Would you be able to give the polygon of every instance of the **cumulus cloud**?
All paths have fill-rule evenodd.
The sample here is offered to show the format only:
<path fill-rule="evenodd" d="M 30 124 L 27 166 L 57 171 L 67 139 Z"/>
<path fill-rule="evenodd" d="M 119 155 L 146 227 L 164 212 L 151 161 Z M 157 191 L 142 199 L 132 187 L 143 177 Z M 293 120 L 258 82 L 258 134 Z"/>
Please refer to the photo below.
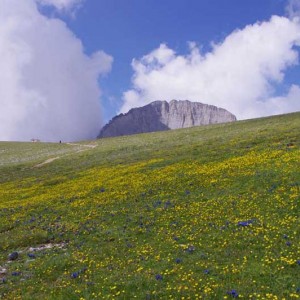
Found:
<path fill-rule="evenodd" d="M 190 52 L 186 55 L 179 55 L 165 44 L 139 59 L 134 59 L 132 63 L 134 74 L 132 81 L 133 87 L 124 93 L 123 98 L 124 102 L 120 112 L 126 112 L 132 107 L 144 105 L 155 100 L 189 99 L 226 108 L 241 119 L 283 113 L 300 110 L 300 98 L 295 97 L 299 94 L 299 86 L 292 86 L 286 96 L 274 97 L 276 87 L 284 82 L 285 71 L 290 67 L 298 64 L 298 52 L 295 47 L 299 46 L 300 38 L 300 26 L 297 20 L 277 16 L 273 16 L 269 21 L 250 25 L 241 30 L 237 30 L 232 33 L 221 43 L 213 44 L 211 51 L 203 54 L 195 43 L 189 43 Z"/>
<path fill-rule="evenodd" d="M 44 141 L 71 141 L 92 138 L 96 137 L 101 127 L 101 120 L 100 91 L 98 83 L 99 75 L 104 74 L 110 71 L 112 62 L 112 57 L 100 51 L 90 56 L 86 55 L 81 43 L 60 19 L 48 18 L 40 13 L 34 0 L 0 0 L 0 7 L 0 140 L 29 140 L 33 138 L 38 138 Z M 74 4 L 78 1 L 56 0 L 46 0 L 59 8 Z"/>

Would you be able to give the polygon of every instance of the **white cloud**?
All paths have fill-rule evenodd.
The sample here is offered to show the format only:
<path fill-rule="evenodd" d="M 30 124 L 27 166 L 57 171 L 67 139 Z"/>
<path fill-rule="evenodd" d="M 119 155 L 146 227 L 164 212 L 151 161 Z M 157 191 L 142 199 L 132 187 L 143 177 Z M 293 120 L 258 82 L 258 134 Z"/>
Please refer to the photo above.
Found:
<path fill-rule="evenodd" d="M 300 14 L 300 0 L 289 0 L 287 4 L 286 9 L 287 14 L 290 19 L 299 18 Z"/>
<path fill-rule="evenodd" d="M 111 70 L 112 57 L 100 51 L 90 57 L 85 54 L 80 40 L 76 38 L 63 22 L 57 19 L 50 19 L 39 13 L 34 0 L 0 0 L 0 7 L 0 135 L 0 140 L 29 140 L 34 137 L 47 141 L 69 141 L 85 139 L 96 137 L 102 124 L 101 119 L 100 92 L 98 84 L 98 76 Z M 56 1 L 63 3 L 67 5 L 68 1 Z"/>
<path fill-rule="evenodd" d="M 274 114 L 289 113 L 289 112 L 300 111 L 300 86 L 296 85 L 292 85 L 289 90 L 287 94 L 283 96 L 274 97 L 267 100 L 269 101 L 264 105 L 265 111 L 265 115 L 268 114 L 268 110 L 272 110 Z"/>
<path fill-rule="evenodd" d="M 71 10 L 76 8 L 84 1 L 82 0 L 37 0 L 35 1 L 43 5 L 53 6 L 57 8 L 55 9 L 62 10 Z"/>
<path fill-rule="evenodd" d="M 287 112 L 300 109 L 300 98 L 296 99 L 292 96 L 299 90 L 294 86 L 286 97 L 274 98 L 274 90 L 277 84 L 283 83 L 285 72 L 287 68 L 298 64 L 298 51 L 294 48 L 300 44 L 300 24 L 285 17 L 273 16 L 268 22 L 258 23 L 248 26 L 241 30 L 237 30 L 230 34 L 222 43 L 214 44 L 212 51 L 202 55 L 195 43 L 190 43 L 190 53 L 186 55 L 178 55 L 164 44 L 139 60 L 133 60 L 132 64 L 134 75 L 132 80 L 133 88 L 123 94 L 124 103 L 120 112 L 126 112 L 132 107 L 144 105 L 155 100 L 187 99 L 215 105 L 225 108 L 237 115 L 240 119 Z"/>

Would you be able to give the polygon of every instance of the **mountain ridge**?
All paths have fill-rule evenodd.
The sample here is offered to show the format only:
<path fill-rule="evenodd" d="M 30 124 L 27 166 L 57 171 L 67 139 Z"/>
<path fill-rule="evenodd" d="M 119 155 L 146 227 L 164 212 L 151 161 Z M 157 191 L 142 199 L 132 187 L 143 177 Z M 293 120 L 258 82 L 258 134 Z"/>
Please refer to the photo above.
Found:
<path fill-rule="evenodd" d="M 188 100 L 173 100 L 169 102 L 157 100 L 142 107 L 133 108 L 126 113 L 117 115 L 107 124 L 103 127 L 98 136 L 98 138 L 118 136 L 129 135 L 141 133 L 152 132 L 183 128 L 187 128 L 195 126 L 232 122 L 237 120 L 235 116 L 227 110 L 211 105 L 205 104 L 198 102 L 192 102 Z"/>

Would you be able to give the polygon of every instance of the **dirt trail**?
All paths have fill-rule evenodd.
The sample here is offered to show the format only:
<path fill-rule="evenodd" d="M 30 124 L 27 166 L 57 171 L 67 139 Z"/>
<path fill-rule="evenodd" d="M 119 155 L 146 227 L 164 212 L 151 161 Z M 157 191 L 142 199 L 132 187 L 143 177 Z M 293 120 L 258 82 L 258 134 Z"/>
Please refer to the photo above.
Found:
<path fill-rule="evenodd" d="M 59 156 L 57 157 L 56 157 L 48 159 L 45 161 L 37 165 L 35 165 L 35 169 L 36 168 L 42 167 L 42 166 L 50 163 L 60 158 L 60 156 Z"/>
<path fill-rule="evenodd" d="M 65 144 L 78 147 L 82 148 L 72 153 L 77 153 L 89 150 L 89 149 L 93 149 L 97 147 L 97 144 L 88 144 L 90 145 L 85 144 L 67 143 Z M 66 155 L 59 156 L 52 158 L 48 159 L 45 161 L 39 164 L 34 166 L 34 168 L 38 168 L 50 163 L 56 160 L 61 158 L 63 156 L 70 155 L 68 154 L 64 154 Z"/>
<path fill-rule="evenodd" d="M 74 146 L 78 146 L 87 148 L 91 148 L 93 149 L 97 147 L 97 144 L 88 144 L 90 145 L 82 144 L 70 143 L 66 143 L 66 144 Z M 80 149 L 79 151 L 81 151 Z"/>

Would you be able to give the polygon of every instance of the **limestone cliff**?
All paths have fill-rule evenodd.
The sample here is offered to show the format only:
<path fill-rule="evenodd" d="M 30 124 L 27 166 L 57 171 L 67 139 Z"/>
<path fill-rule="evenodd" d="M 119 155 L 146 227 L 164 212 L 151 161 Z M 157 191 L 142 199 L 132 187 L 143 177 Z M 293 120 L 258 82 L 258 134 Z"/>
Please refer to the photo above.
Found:
<path fill-rule="evenodd" d="M 229 122 L 236 121 L 236 118 L 233 114 L 222 108 L 197 102 L 191 102 L 187 100 L 183 101 L 172 100 L 168 103 L 167 101 L 155 101 L 143 107 L 131 109 L 128 113 L 119 115 L 113 118 L 108 124 L 104 126 L 99 135 L 99 138 L 106 137 L 129 135 L 148 132 L 152 132 L 173 129 L 185 128 L 195 126 Z"/>

